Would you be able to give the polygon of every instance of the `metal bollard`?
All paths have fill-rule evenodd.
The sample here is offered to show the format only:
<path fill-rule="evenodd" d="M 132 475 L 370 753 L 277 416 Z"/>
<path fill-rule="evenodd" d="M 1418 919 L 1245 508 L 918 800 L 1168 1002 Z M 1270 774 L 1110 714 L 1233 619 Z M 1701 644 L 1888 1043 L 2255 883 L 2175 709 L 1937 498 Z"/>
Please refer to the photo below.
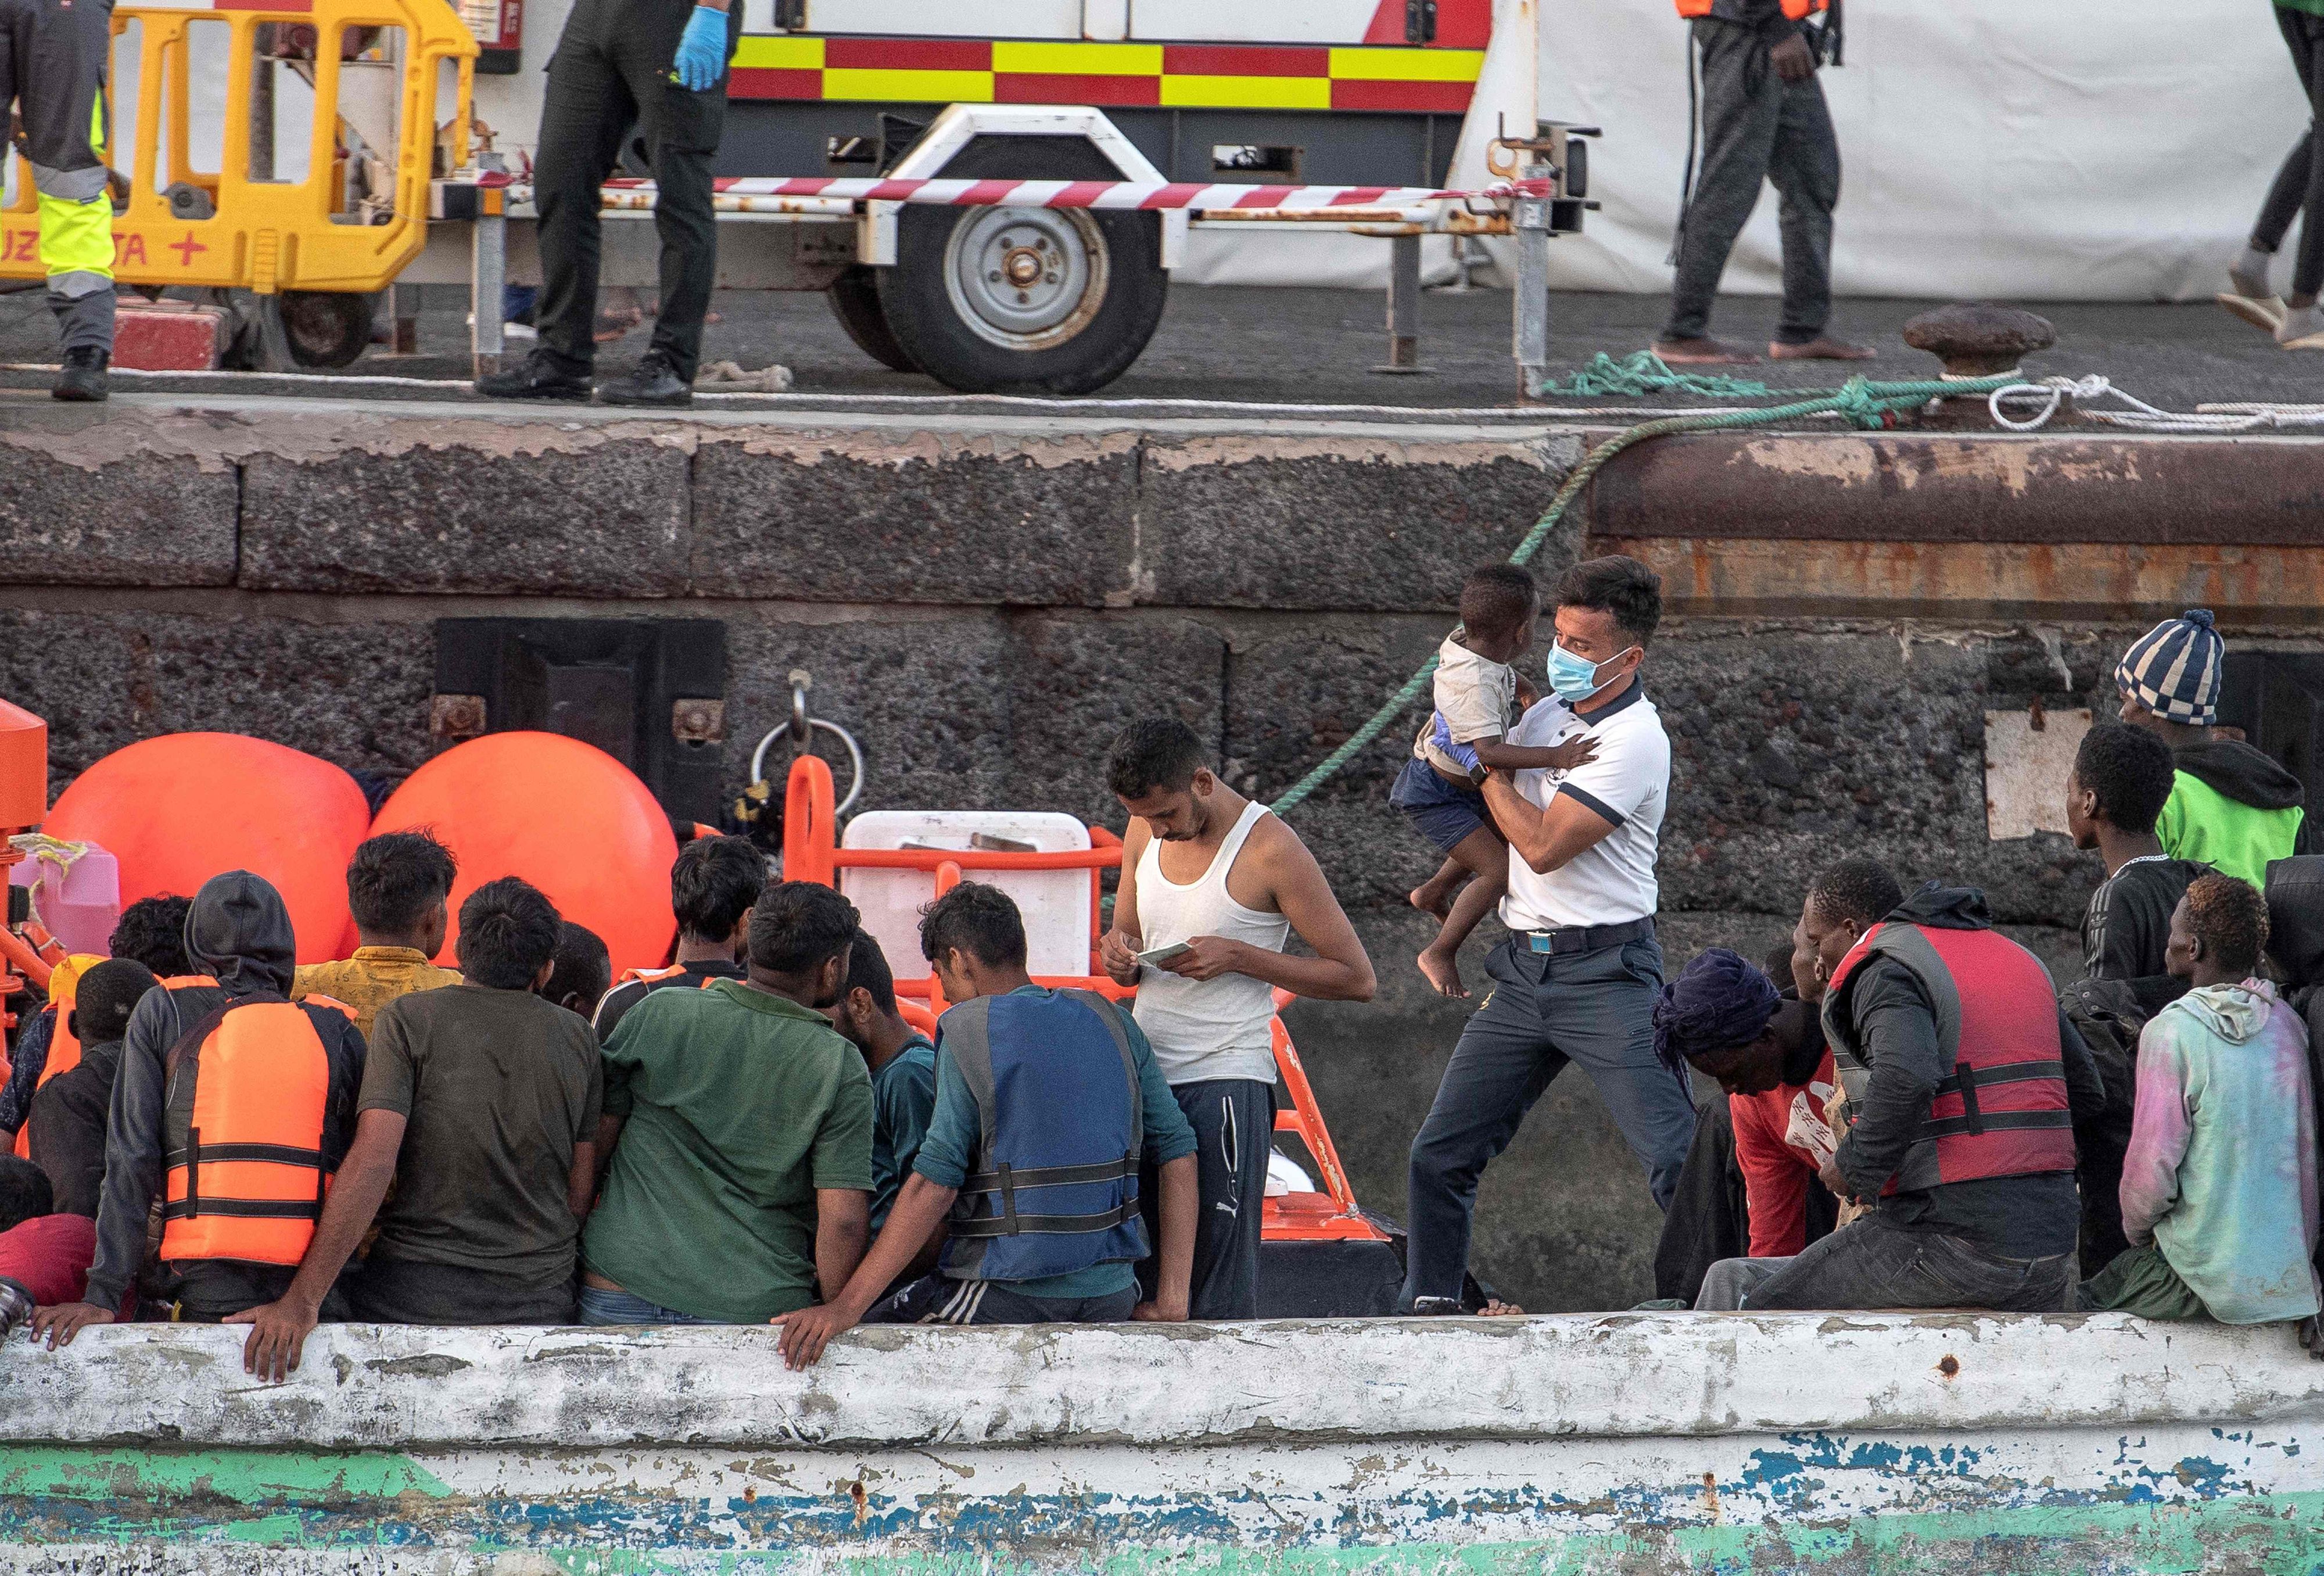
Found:
<path fill-rule="evenodd" d="M 1513 309 L 1513 353 L 1517 367 L 1520 399 L 1533 399 L 1533 391 L 1547 376 L 1549 359 L 1549 248 L 1553 222 L 1553 204 L 1549 198 L 1521 197 L 1512 203 L 1512 222 L 1517 242 L 1517 280 Z M 1527 180 L 1549 179 L 1554 168 L 1547 163 L 1528 163 L 1521 167 L 1520 175 Z"/>
<path fill-rule="evenodd" d="M 500 369 L 504 347 L 502 314 L 506 278 L 506 218 L 494 213 L 475 219 L 472 244 L 472 357 L 475 375 L 481 377 Z"/>
<path fill-rule="evenodd" d="M 1391 238 L 1391 268 L 1387 300 L 1387 328 L 1389 345 L 1389 361 L 1369 369 L 1373 373 L 1386 374 L 1426 374 L 1434 370 L 1419 364 L 1417 314 L 1421 293 L 1421 238 L 1420 235 L 1397 235 Z"/>

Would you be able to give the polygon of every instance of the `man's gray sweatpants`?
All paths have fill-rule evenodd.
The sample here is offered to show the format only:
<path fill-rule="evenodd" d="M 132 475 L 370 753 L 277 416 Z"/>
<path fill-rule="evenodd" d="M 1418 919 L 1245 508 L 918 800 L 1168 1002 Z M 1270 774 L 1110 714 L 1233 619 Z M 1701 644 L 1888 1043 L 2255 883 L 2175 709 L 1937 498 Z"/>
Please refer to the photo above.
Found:
<path fill-rule="evenodd" d="M 1767 36 L 1739 23 L 1706 16 L 1692 23 L 1702 59 L 1702 157 L 1694 189 L 1683 221 L 1670 317 L 1661 336 L 1665 340 L 1702 337 L 1733 244 L 1758 200 L 1763 181 L 1773 183 L 1781 197 L 1783 312 L 1775 337 L 1783 343 L 1805 344 L 1821 336 L 1830 318 L 1832 216 L 1840 188 L 1840 161 L 1834 130 L 1817 74 L 1787 84 L 1771 65 Z"/>

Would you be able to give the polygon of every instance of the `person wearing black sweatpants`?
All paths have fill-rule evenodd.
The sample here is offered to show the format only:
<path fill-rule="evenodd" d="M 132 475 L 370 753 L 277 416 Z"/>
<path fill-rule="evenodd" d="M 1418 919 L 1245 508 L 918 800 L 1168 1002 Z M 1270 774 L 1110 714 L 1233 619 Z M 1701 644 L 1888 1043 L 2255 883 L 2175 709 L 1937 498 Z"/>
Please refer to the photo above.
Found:
<path fill-rule="evenodd" d="M 2324 0 L 2276 0 L 2274 14 L 2311 107 L 2311 121 L 2275 175 L 2245 252 L 2229 270 L 2231 289 L 2216 299 L 2244 319 L 2272 332 L 2279 344 L 2289 349 L 2324 349 L 2324 311 L 2319 309 L 2318 295 L 2324 288 L 2324 161 L 2314 157 L 2317 117 L 2324 117 Z M 2272 263 L 2296 216 L 2303 216 L 2288 296 L 2278 300 L 2268 279 Z"/>
<path fill-rule="evenodd" d="M 478 380 L 477 392 L 491 398 L 588 401 L 592 392 L 600 253 L 600 193 L 633 128 L 644 144 L 657 186 L 655 221 L 660 240 L 660 304 L 650 346 L 637 371 L 595 391 L 610 404 L 688 405 L 717 264 L 713 170 L 724 127 L 730 60 L 741 33 L 742 6 L 724 3 L 687 5 L 685 0 L 576 0 L 550 62 L 534 176 L 543 282 L 536 313 L 540 343 L 520 367 Z"/>
<path fill-rule="evenodd" d="M 1724 344 L 1708 336 L 1709 318 L 1732 246 L 1758 200 L 1763 183 L 1773 183 L 1781 198 L 1783 313 L 1768 355 L 1777 359 L 1866 360 L 1874 353 L 1829 336 L 1832 215 L 1840 193 L 1840 159 L 1832 122 L 1817 77 L 1818 59 L 1803 23 L 1786 16 L 1778 0 L 1714 0 L 1711 10 L 1690 23 L 1701 60 L 1702 163 L 1680 226 L 1671 314 L 1652 348 L 1674 364 L 1735 364 L 1757 359 L 1747 349 Z"/>

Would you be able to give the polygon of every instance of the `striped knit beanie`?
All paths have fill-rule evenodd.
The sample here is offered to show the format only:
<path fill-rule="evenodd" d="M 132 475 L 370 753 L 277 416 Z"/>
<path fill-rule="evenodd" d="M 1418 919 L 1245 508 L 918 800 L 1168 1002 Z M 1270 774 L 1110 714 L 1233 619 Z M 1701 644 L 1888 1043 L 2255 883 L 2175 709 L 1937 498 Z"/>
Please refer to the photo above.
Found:
<path fill-rule="evenodd" d="M 2226 642 L 2215 630 L 2212 612 L 2199 607 L 2159 624 L 2132 644 L 2118 663 L 2115 676 L 2119 691 L 2158 715 L 2171 721 L 2199 726 L 2210 726 L 2216 720 Z"/>

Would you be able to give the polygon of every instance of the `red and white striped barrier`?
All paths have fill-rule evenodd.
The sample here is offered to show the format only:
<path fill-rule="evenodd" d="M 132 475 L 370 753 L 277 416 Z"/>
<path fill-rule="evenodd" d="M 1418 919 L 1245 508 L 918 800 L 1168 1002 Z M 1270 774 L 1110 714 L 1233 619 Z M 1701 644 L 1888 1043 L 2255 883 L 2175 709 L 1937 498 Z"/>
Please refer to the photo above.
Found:
<path fill-rule="evenodd" d="M 1446 203 L 1498 209 L 1514 198 L 1554 196 L 1551 180 L 1497 181 L 1479 190 L 1379 186 L 1306 186 L 1078 180 L 838 178 L 726 178 L 715 182 L 715 205 L 722 212 L 850 216 L 860 202 L 1147 211 L 1187 210 L 1198 216 L 1246 217 L 1299 217 L 1377 222 L 1426 222 Z M 655 205 L 652 181 L 623 178 L 606 182 L 603 203 L 607 209 L 649 210 Z M 531 189 L 512 184 L 508 195 L 512 203 L 531 201 Z"/>
<path fill-rule="evenodd" d="M 807 197 L 952 206 L 996 206 L 1143 210 L 1170 209 L 1309 211 L 1359 207 L 1403 207 L 1450 199 L 1505 200 L 1517 196 L 1551 196 L 1550 181 L 1497 182 L 1479 191 L 1410 187 L 1119 182 L 1084 180 L 836 178 L 729 178 L 715 182 L 718 192 L 740 196 Z M 624 179 L 607 182 L 613 189 L 651 188 L 651 182 Z"/>

